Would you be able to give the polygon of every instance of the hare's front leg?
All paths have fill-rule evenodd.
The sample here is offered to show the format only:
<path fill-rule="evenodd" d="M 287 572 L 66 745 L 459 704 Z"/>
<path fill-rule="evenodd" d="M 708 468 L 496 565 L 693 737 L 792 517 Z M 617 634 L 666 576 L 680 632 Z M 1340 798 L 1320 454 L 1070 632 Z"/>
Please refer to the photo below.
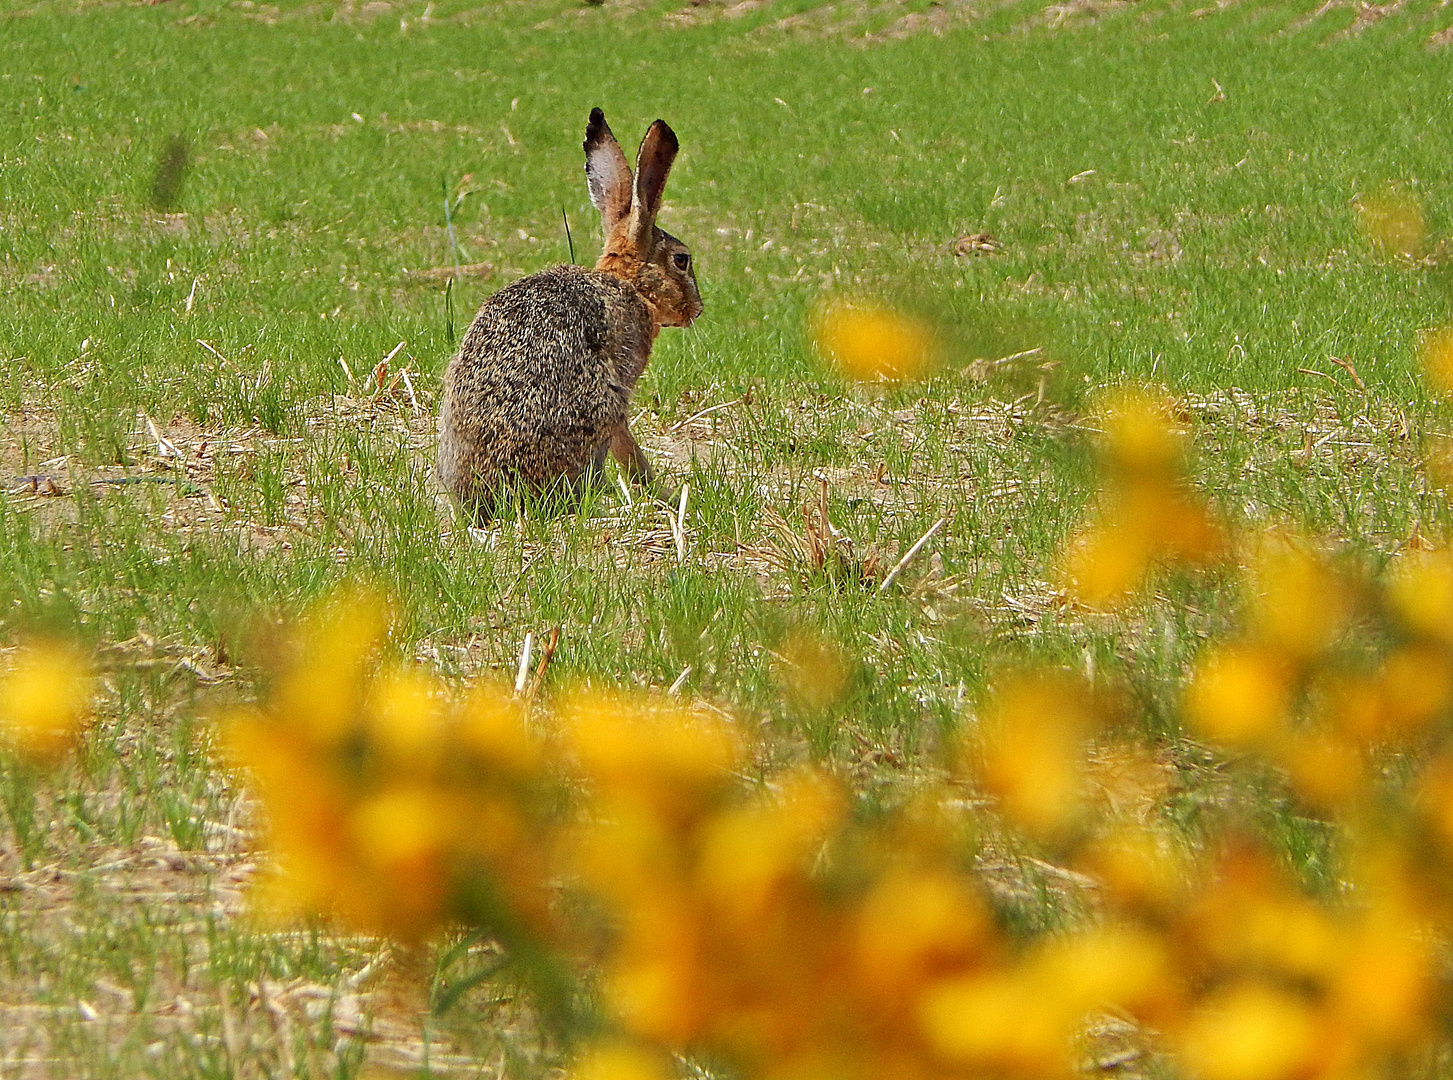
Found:
<path fill-rule="evenodd" d="M 631 434 L 626 423 L 622 422 L 613 433 L 610 443 L 610 453 L 615 458 L 627 479 L 638 486 L 647 487 L 653 483 L 654 475 L 648 459 Z"/>

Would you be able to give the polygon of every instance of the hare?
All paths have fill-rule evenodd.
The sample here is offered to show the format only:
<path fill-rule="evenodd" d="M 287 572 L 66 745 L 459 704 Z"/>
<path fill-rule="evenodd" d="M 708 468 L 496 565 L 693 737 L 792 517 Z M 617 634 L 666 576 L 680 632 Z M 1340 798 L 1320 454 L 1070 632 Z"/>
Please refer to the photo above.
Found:
<path fill-rule="evenodd" d="M 655 225 L 664 187 L 679 146 L 672 129 L 658 118 L 641 142 L 634 176 L 599 107 L 591 110 L 583 146 L 590 199 L 602 218 L 606 244 L 594 270 L 568 264 L 552 267 L 510 284 L 484 301 L 445 373 L 439 427 L 436 480 L 476 521 L 487 522 L 508 499 L 522 495 L 573 494 L 601 473 L 607 453 L 614 455 L 628 479 L 645 486 L 653 480 L 649 462 L 628 429 L 628 403 L 661 326 L 689 326 L 703 310 L 688 248 Z"/>

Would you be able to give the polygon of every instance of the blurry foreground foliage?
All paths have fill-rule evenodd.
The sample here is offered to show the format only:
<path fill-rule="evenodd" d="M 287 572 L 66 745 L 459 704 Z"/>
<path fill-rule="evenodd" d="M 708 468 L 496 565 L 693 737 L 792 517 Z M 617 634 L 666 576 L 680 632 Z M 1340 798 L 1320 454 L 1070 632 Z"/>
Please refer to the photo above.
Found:
<path fill-rule="evenodd" d="M 341 597 L 306 623 L 263 699 L 226 723 L 226 745 L 265 803 L 275 869 L 258 897 L 272 915 L 320 915 L 347 927 L 413 944 L 461 927 L 487 932 L 507 951 L 583 1080 L 662 1080 L 692 1060 L 711 1072 L 746 1077 L 1060 1077 L 1082 1070 L 1087 1026 L 1106 1015 L 1132 1021 L 1182 1076 L 1237 1080 L 1403 1075 L 1427 1066 L 1449 1047 L 1448 949 L 1453 940 L 1453 553 L 1417 550 L 1380 577 L 1295 534 L 1238 537 L 1214 520 L 1185 475 L 1187 446 L 1166 401 L 1130 390 L 1102 404 L 1104 493 L 1087 526 L 1066 547 L 1067 603 L 1098 609 L 1130 601 L 1159 568 L 1224 560 L 1247 566 L 1245 612 L 1237 636 L 1206 644 L 1183 692 L 1182 727 L 1221 749 L 1225 771 L 1256 773 L 1337 835 L 1337 888 L 1309 892 L 1247 822 L 1194 842 L 1156 815 L 1124 811 L 1165 772 L 1119 688 L 1053 669 L 1004 673 L 994 696 L 946 747 L 940 770 L 894 806 L 868 805 L 827 770 L 808 766 L 763 777 L 744 727 L 708 706 L 579 686 L 545 702 L 485 680 L 459 695 L 416 666 L 386 661 L 387 605 L 364 594 Z M 20 752 L 47 760 L 75 733 L 88 694 L 85 667 L 71 650 L 40 643 L 18 652 L 0 681 L 0 713 Z M 1037 852 L 1092 888 L 1085 916 L 1051 931 L 1026 931 L 975 867 L 991 845 Z"/>

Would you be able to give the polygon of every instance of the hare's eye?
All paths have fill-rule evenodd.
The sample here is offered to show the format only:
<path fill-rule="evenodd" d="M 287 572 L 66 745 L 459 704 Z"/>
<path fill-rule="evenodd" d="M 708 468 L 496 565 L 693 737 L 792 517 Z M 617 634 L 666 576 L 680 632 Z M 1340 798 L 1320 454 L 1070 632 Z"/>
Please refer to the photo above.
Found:
<path fill-rule="evenodd" d="M 678 270 L 683 271 L 687 270 L 690 264 L 690 255 L 686 253 L 677 253 L 673 255 L 673 261 L 674 265 Z"/>

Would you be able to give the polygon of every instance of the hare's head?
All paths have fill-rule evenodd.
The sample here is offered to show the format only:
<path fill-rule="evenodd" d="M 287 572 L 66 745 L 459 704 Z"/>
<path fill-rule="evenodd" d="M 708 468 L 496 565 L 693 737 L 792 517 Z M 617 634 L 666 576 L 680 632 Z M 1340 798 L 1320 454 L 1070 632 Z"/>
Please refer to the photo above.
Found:
<path fill-rule="evenodd" d="M 658 119 L 652 124 L 641 143 L 634 176 L 601 111 L 597 107 L 591 112 L 584 143 L 589 193 L 594 206 L 601 212 L 606 241 L 596 268 L 631 282 L 645 299 L 658 326 L 687 326 L 702 312 L 702 303 L 695 279 L 690 252 L 682 242 L 655 226 L 667 177 L 678 150 L 678 140 L 668 125 Z"/>

